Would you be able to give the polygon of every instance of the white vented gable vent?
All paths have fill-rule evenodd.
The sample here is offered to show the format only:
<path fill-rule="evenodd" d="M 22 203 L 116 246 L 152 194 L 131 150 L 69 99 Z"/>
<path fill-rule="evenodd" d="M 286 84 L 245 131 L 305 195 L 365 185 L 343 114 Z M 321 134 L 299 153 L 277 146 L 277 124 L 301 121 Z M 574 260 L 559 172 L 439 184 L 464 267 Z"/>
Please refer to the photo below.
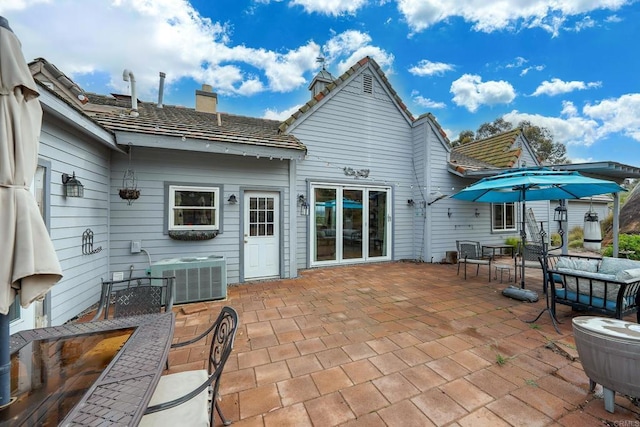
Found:
<path fill-rule="evenodd" d="M 175 286 L 174 303 L 178 304 L 227 298 L 226 262 L 224 257 L 212 255 L 208 257 L 190 257 L 167 259 L 157 262 L 151 266 L 151 277 L 165 277 L 176 276 Z"/>
<path fill-rule="evenodd" d="M 373 76 L 369 74 L 363 74 L 363 93 L 368 94 L 373 94 Z"/>

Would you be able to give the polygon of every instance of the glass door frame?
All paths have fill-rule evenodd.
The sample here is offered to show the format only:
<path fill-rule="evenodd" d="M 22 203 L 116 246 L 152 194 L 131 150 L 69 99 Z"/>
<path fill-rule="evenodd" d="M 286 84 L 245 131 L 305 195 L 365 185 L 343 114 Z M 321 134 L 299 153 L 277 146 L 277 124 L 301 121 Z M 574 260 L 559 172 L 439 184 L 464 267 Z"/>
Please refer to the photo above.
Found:
<path fill-rule="evenodd" d="M 373 186 L 338 183 L 311 182 L 309 186 L 310 207 L 308 228 L 309 232 L 309 246 L 310 266 L 334 265 L 391 260 L 391 248 L 392 224 L 391 220 L 392 204 L 392 186 Z M 318 236 L 316 220 L 316 189 L 325 189 L 335 191 L 335 218 L 333 218 L 335 241 L 335 254 L 332 260 L 317 260 L 318 244 Z M 361 243 L 362 256 L 357 258 L 344 258 L 344 208 L 343 203 L 345 191 L 362 191 L 362 229 Z M 386 227 L 384 231 L 384 248 L 381 256 L 369 256 L 369 239 L 371 227 L 370 220 L 369 192 L 383 192 L 387 194 L 385 215 Z"/>

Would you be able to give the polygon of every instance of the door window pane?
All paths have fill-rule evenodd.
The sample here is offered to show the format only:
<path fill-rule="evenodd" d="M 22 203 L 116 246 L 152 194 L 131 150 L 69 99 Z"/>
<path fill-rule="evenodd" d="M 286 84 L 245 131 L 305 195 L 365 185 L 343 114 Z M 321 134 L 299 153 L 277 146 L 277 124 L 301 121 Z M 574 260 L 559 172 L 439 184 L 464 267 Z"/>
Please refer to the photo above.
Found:
<path fill-rule="evenodd" d="M 387 205 L 387 191 L 377 191 L 371 190 L 369 194 L 369 257 L 378 257 L 387 255 L 387 223 L 386 219 Z"/>
<path fill-rule="evenodd" d="M 363 257 L 362 239 L 363 223 L 362 213 L 363 209 L 362 201 L 363 201 L 363 190 L 349 190 L 345 189 L 343 192 L 342 202 L 343 234 L 343 259 L 357 259 Z"/>
<path fill-rule="evenodd" d="M 314 206 L 315 240 L 316 247 L 315 254 L 315 261 L 327 261 L 336 259 L 336 226 L 335 222 L 336 216 L 336 204 L 337 190 L 329 188 L 315 188 L 314 192 L 315 208 Z"/>
<path fill-rule="evenodd" d="M 271 197 L 250 197 L 249 204 L 249 233 L 251 237 L 262 236 L 273 236 L 275 231 L 274 220 L 274 199 Z"/>

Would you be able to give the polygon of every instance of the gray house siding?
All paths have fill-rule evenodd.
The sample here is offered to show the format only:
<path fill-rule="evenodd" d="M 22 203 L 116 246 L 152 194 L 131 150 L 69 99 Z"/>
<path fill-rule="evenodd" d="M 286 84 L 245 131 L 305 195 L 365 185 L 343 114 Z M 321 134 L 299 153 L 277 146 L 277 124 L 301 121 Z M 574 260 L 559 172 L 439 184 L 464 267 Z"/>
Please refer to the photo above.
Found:
<path fill-rule="evenodd" d="M 41 131 L 39 156 L 51 164 L 50 203 L 50 234 L 63 271 L 63 278 L 50 291 L 51 304 L 50 323 L 54 325 L 62 324 L 97 302 L 99 297 L 100 279 L 108 270 L 109 243 L 108 239 L 109 207 L 107 201 L 108 190 L 110 149 L 47 114 Z M 64 198 L 61 177 L 62 173 L 74 173 L 84 186 L 84 198 Z M 94 232 L 94 248 L 103 248 L 100 252 L 89 255 L 82 254 L 82 235 L 88 228 Z"/>
<path fill-rule="evenodd" d="M 144 274 L 151 264 L 167 258 L 221 255 L 226 258 L 227 280 L 229 284 L 241 281 L 242 261 L 241 257 L 243 209 L 243 191 L 250 190 L 281 191 L 282 202 L 288 201 L 288 174 L 289 162 L 276 159 L 237 156 L 133 147 L 132 168 L 136 173 L 141 197 L 130 205 L 119 197 L 118 191 L 122 186 L 122 179 L 129 163 L 126 155 L 118 154 L 113 156 L 111 181 L 109 195 L 111 207 L 111 259 L 109 271 L 111 276 L 114 272 L 123 272 L 126 278 L 131 270 L 136 275 Z M 221 188 L 220 205 L 220 232 L 214 239 L 198 241 L 177 241 L 168 237 L 166 224 L 167 206 L 164 187 L 168 184 L 201 185 L 217 186 Z M 287 277 L 289 244 L 288 233 L 288 203 L 282 203 L 283 226 L 280 235 L 283 251 L 284 267 L 280 273 Z M 131 254 L 131 241 L 140 241 L 143 252 Z M 231 194 L 235 194 L 239 203 L 232 205 L 227 202 Z"/>
<path fill-rule="evenodd" d="M 309 201 L 311 196 L 308 192 L 309 182 L 316 182 L 391 187 L 393 236 L 392 254 L 394 259 L 412 258 L 414 253 L 412 229 L 413 221 L 412 212 L 407 205 L 407 200 L 413 197 L 410 186 L 413 181 L 411 162 L 413 153 L 411 124 L 407 117 L 402 114 L 374 73 L 366 67 L 362 72 L 373 76 L 373 94 L 362 93 L 362 73 L 356 75 L 341 88 L 332 92 L 307 115 L 295 122 L 288 131 L 297 137 L 309 149 L 305 160 L 298 162 L 296 194 L 303 194 Z M 309 222 L 314 210 L 310 210 L 309 215 L 296 214 L 299 239 L 296 254 L 299 268 L 309 267 L 308 234 Z M 355 170 L 370 169 L 369 177 L 357 179 L 344 175 L 345 166 Z"/>

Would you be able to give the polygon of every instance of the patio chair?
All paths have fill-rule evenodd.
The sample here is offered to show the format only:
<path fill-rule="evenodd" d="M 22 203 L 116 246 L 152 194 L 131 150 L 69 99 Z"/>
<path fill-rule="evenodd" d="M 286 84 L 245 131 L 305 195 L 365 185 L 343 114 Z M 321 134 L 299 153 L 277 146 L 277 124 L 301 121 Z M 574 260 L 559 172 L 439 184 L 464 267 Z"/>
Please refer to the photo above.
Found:
<path fill-rule="evenodd" d="M 154 277 L 142 276 L 119 280 L 102 281 L 102 291 L 97 311 L 92 320 L 108 319 L 110 315 L 114 318 L 124 317 L 154 313 L 167 312 L 172 310 L 175 291 L 175 277 Z"/>
<path fill-rule="evenodd" d="M 456 243 L 458 254 L 458 264 L 457 273 L 459 276 L 460 269 L 460 265 L 464 263 L 464 273 L 465 281 L 467 278 L 467 265 L 469 264 L 476 265 L 476 277 L 479 273 L 479 267 L 482 265 L 487 265 L 488 269 L 489 283 L 491 280 L 491 266 L 493 258 L 492 256 L 483 256 L 480 243 L 475 241 L 458 240 Z"/>
<path fill-rule="evenodd" d="M 520 242 L 518 246 L 516 254 L 514 258 L 515 276 L 515 281 L 518 282 L 518 274 L 521 267 L 523 258 L 524 258 L 524 264 L 525 268 L 530 268 L 543 269 L 541 258 L 544 254 L 544 250 L 543 245 L 539 244 L 526 243 L 524 245 Z"/>
<path fill-rule="evenodd" d="M 211 344 L 208 361 L 208 369 L 181 372 L 162 376 L 139 426 L 176 426 L 180 425 L 189 426 L 215 426 L 215 412 L 217 411 L 224 425 L 230 425 L 231 421 L 225 418 L 219 406 L 217 397 L 220 379 L 225 364 L 232 350 L 238 325 L 238 314 L 233 308 L 224 306 L 216 321 L 204 332 L 196 338 L 180 343 L 173 344 L 172 348 L 190 345 L 210 335 Z"/>

